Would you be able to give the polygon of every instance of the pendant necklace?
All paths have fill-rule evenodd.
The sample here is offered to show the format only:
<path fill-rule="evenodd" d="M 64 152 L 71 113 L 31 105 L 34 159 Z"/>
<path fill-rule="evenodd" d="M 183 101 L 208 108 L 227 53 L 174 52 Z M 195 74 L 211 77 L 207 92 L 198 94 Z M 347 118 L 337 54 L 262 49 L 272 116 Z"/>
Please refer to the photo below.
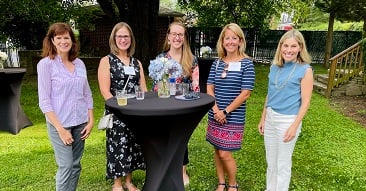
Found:
<path fill-rule="evenodd" d="M 294 65 L 291 72 L 286 80 L 281 84 L 278 83 L 279 74 L 281 73 L 282 68 L 279 68 L 276 73 L 275 80 L 275 87 L 277 90 L 281 90 L 282 89 L 286 86 L 288 82 L 292 77 L 296 68 L 297 63 L 294 63 Z"/>

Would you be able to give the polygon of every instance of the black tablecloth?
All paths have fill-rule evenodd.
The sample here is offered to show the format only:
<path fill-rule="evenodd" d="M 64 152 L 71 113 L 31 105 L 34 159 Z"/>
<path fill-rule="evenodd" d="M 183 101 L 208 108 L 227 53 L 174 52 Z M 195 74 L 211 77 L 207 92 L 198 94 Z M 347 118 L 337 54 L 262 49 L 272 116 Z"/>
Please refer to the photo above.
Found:
<path fill-rule="evenodd" d="M 0 96 L 0 131 L 4 131 L 9 132 L 13 134 L 17 134 L 23 128 L 28 126 L 33 125 L 27 117 L 23 111 L 20 104 L 21 84 L 24 75 L 27 69 L 24 68 L 7 68 L 3 69 L 0 69 L 0 87 L 1 91 Z"/>
<path fill-rule="evenodd" d="M 157 93 L 153 92 L 146 92 L 144 100 L 128 99 L 128 106 L 118 106 L 115 97 L 106 101 L 106 107 L 125 122 L 131 129 L 135 131 L 138 140 L 141 144 L 147 167 L 146 172 L 146 180 L 143 189 L 145 191 L 184 191 L 182 172 L 183 156 L 190 137 L 196 127 L 206 113 L 214 105 L 214 98 L 204 93 L 199 93 L 200 99 L 190 101 L 178 100 L 172 96 L 169 98 L 158 98 Z"/>
<path fill-rule="evenodd" d="M 200 91 L 204 93 L 208 92 L 207 91 L 207 81 L 209 74 L 211 66 L 215 59 L 218 59 L 213 57 L 205 58 L 200 57 L 198 58 L 199 74 L 199 81 Z"/>

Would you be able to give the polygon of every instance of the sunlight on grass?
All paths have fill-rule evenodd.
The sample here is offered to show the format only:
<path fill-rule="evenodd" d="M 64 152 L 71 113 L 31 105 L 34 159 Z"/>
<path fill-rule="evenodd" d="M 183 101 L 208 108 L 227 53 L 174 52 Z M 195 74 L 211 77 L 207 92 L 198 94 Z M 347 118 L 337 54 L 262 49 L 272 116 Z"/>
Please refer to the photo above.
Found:
<path fill-rule="evenodd" d="M 303 122 L 303 128 L 295 149 L 293 159 L 293 172 L 290 190 L 319 190 L 323 191 L 334 190 L 366 190 L 366 156 L 366 133 L 365 128 L 350 119 L 343 116 L 330 108 L 328 100 L 322 96 L 314 93 L 309 111 Z M 21 99 L 23 109 L 34 125 L 24 129 L 17 135 L 12 135 L 4 132 L 0 132 L 0 162 L 1 166 L 0 177 L 0 191 L 45 191 L 54 190 L 54 179 L 56 168 L 53 152 L 47 135 L 44 117 L 38 108 L 37 85 L 35 76 L 28 76 L 23 80 Z M 263 138 L 257 131 L 257 126 L 261 113 L 266 92 L 267 85 L 268 65 L 256 65 L 256 77 L 255 88 L 248 102 L 248 109 L 246 121 L 244 141 L 241 150 L 234 153 L 238 167 L 238 180 L 242 190 L 258 191 L 265 189 L 265 177 L 266 165 Z M 194 132 L 189 143 L 189 160 L 188 171 L 191 177 L 190 184 L 186 189 L 192 191 L 204 191 L 214 190 L 217 184 L 213 158 L 213 148 L 205 139 L 207 116 L 205 116 Z M 85 152 L 82 161 L 83 168 L 78 191 L 109 191 L 111 187 L 111 182 L 105 180 L 105 132 L 94 128 L 91 136 L 86 142 Z M 104 104 L 98 88 L 95 71 L 89 75 L 89 79 L 93 93 L 95 109 L 95 120 L 102 115 Z M 140 189 L 143 185 L 145 173 L 137 170 L 134 174 L 134 182 Z M 317 71 L 326 71 L 320 66 L 316 66 Z"/>

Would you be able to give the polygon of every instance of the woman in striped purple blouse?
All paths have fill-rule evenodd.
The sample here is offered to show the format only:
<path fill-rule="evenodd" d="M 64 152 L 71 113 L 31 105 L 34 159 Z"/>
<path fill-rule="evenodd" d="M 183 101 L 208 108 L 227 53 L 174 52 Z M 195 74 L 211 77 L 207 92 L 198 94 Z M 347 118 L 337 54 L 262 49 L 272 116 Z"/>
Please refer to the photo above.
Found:
<path fill-rule="evenodd" d="M 94 123 L 92 94 L 88 82 L 86 69 L 83 61 L 78 58 L 78 47 L 76 39 L 70 26 L 65 23 L 56 23 L 51 25 L 43 42 L 43 50 L 42 54 L 43 58 L 39 62 L 37 66 L 39 106 L 41 110 L 45 115 L 49 138 L 53 147 L 58 168 L 56 175 L 56 191 L 75 191 L 77 186 L 81 171 L 81 160 L 84 150 L 85 139 L 89 138 Z"/>

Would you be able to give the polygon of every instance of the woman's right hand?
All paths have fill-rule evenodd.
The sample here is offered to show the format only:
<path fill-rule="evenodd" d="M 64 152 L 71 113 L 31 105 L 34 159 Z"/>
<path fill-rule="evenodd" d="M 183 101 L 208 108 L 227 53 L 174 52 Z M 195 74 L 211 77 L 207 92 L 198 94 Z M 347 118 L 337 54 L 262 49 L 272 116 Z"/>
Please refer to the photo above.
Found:
<path fill-rule="evenodd" d="M 69 146 L 72 145 L 73 141 L 74 143 L 74 140 L 72 136 L 70 131 L 63 128 L 60 128 L 59 132 L 58 130 L 58 133 L 61 139 L 64 144 L 65 145 Z"/>
<path fill-rule="evenodd" d="M 264 121 L 261 119 L 260 123 L 258 125 L 258 130 L 261 135 L 264 135 Z"/>
<path fill-rule="evenodd" d="M 225 123 L 227 123 L 226 116 L 223 112 L 224 111 L 219 110 L 215 113 L 214 114 L 214 119 L 219 123 L 222 125 Z"/>

